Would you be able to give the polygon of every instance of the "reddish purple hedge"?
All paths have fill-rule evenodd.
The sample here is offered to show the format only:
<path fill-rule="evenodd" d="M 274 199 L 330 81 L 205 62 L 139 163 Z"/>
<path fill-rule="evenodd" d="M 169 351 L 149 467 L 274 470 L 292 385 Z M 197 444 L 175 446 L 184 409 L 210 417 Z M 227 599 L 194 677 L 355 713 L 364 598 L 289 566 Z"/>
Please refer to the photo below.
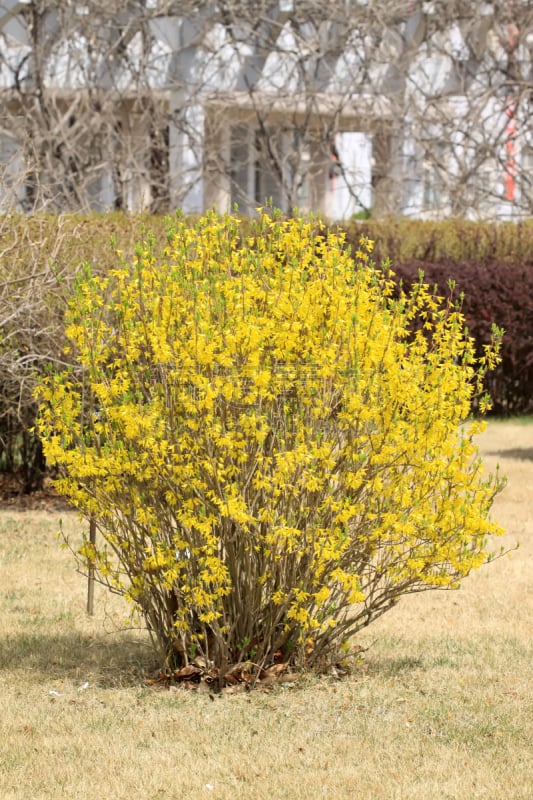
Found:
<path fill-rule="evenodd" d="M 470 334 L 475 339 L 480 353 L 483 345 L 490 341 L 492 324 L 504 329 L 501 353 L 502 361 L 489 378 L 487 388 L 493 402 L 492 413 L 498 415 L 533 414 L 533 261 L 519 265 L 494 261 L 489 263 L 455 262 L 426 263 L 417 261 L 392 266 L 397 278 L 407 287 L 418 279 L 420 269 L 424 272 L 424 280 L 431 286 L 436 285 L 439 294 L 450 296 L 449 280 L 455 281 L 454 297 L 464 293 L 462 308 Z"/>

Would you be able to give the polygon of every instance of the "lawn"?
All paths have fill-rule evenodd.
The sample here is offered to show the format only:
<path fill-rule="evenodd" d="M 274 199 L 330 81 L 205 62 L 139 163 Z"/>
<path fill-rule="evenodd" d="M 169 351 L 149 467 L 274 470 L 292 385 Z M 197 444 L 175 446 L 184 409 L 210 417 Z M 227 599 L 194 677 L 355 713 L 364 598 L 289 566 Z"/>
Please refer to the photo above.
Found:
<path fill-rule="evenodd" d="M 532 623 L 533 498 L 533 425 L 493 423 L 479 441 L 488 467 L 500 463 L 510 482 L 495 504 L 493 515 L 508 531 L 502 543 L 510 547 L 519 539 L 521 548 L 468 578 L 459 592 L 434 592 L 410 597 L 360 635 L 358 643 L 367 649 L 362 662 L 348 678 L 310 677 L 262 691 L 211 696 L 206 691 L 170 690 L 146 685 L 145 676 L 155 665 L 144 633 L 126 629 L 127 608 L 97 587 L 94 618 L 85 615 L 86 581 L 75 573 L 72 558 L 54 539 L 60 514 L 41 511 L 0 511 L 0 799 L 5 800 L 72 798 L 166 800 L 282 800 L 329 798 L 333 800 L 453 800 L 527 800 L 533 780 Z M 62 514 L 65 526 L 74 533 L 81 525 L 74 514 Z"/>

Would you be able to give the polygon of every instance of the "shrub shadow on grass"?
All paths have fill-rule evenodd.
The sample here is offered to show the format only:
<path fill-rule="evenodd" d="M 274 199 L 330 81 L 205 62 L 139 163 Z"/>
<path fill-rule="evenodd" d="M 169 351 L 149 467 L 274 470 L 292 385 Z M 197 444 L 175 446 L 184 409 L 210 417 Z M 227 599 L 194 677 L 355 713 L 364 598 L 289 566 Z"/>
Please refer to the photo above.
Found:
<path fill-rule="evenodd" d="M 368 675 L 389 678 L 395 678 L 407 673 L 415 671 L 426 670 L 427 666 L 423 658 L 414 656 L 384 657 L 369 658 L 366 663 Z"/>
<path fill-rule="evenodd" d="M 139 686 L 143 684 L 145 675 L 157 667 L 155 656 L 148 643 L 126 636 L 87 635 L 73 632 L 67 634 L 55 635 L 44 633 L 17 634 L 0 638 L 0 671 L 9 670 L 24 680 L 32 683 L 57 680 L 88 681 L 104 688 L 110 688 Z"/>
<path fill-rule="evenodd" d="M 529 460 L 533 460 L 533 447 L 527 447 L 525 448 L 515 448 L 492 451 L 486 454 L 492 456 L 506 459 Z"/>

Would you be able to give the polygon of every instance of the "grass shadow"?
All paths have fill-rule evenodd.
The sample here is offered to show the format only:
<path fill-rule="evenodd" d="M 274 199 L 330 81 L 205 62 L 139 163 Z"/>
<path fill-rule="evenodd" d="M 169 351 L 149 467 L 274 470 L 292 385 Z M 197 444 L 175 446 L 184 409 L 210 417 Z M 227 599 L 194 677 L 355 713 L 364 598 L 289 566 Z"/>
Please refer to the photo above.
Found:
<path fill-rule="evenodd" d="M 427 666 L 423 658 L 414 656 L 400 656 L 396 657 L 380 656 L 368 658 L 366 662 L 366 671 L 368 675 L 375 677 L 396 678 L 414 671 L 426 670 Z"/>
<path fill-rule="evenodd" d="M 476 668 L 481 656 L 483 660 L 483 668 L 499 673 L 508 664 L 514 664 L 516 669 L 523 669 L 527 671 L 532 660 L 532 650 L 530 642 L 524 643 L 511 634 L 507 635 L 498 635 L 491 633 L 477 633 L 479 634 L 467 637 L 449 635 L 436 637 L 426 636 L 409 645 L 408 641 L 393 637 L 385 637 L 381 640 L 378 652 L 369 653 L 365 661 L 367 674 L 375 677 L 388 679 L 395 678 L 412 679 L 415 673 L 424 673 L 429 674 L 438 669 L 461 671 Z"/>
<path fill-rule="evenodd" d="M 526 460 L 533 460 L 533 447 L 528 447 L 524 448 L 513 448 L 502 450 L 498 450 L 489 452 L 488 455 L 507 459 Z"/>
<path fill-rule="evenodd" d="M 124 688 L 143 685 L 145 675 L 157 667 L 155 656 L 148 643 L 127 635 L 88 635 L 76 632 L 57 635 L 34 632 L 26 634 L 7 635 L 0 640 L 0 672 L 7 670 L 23 675 L 24 681 L 37 682 L 60 680 L 88 681 L 103 688 Z"/>

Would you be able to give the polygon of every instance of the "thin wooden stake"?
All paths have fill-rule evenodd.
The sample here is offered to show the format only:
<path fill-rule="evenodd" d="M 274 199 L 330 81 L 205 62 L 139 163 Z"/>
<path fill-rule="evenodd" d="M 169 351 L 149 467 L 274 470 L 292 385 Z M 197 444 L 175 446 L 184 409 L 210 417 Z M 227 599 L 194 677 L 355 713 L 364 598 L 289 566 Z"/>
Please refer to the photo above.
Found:
<path fill-rule="evenodd" d="M 88 572 L 88 582 L 87 605 L 87 613 L 92 616 L 94 613 L 94 593 L 95 577 L 94 562 L 91 561 Z M 89 526 L 89 541 L 93 548 L 94 548 L 96 540 L 96 524 L 95 517 L 91 515 Z"/>

